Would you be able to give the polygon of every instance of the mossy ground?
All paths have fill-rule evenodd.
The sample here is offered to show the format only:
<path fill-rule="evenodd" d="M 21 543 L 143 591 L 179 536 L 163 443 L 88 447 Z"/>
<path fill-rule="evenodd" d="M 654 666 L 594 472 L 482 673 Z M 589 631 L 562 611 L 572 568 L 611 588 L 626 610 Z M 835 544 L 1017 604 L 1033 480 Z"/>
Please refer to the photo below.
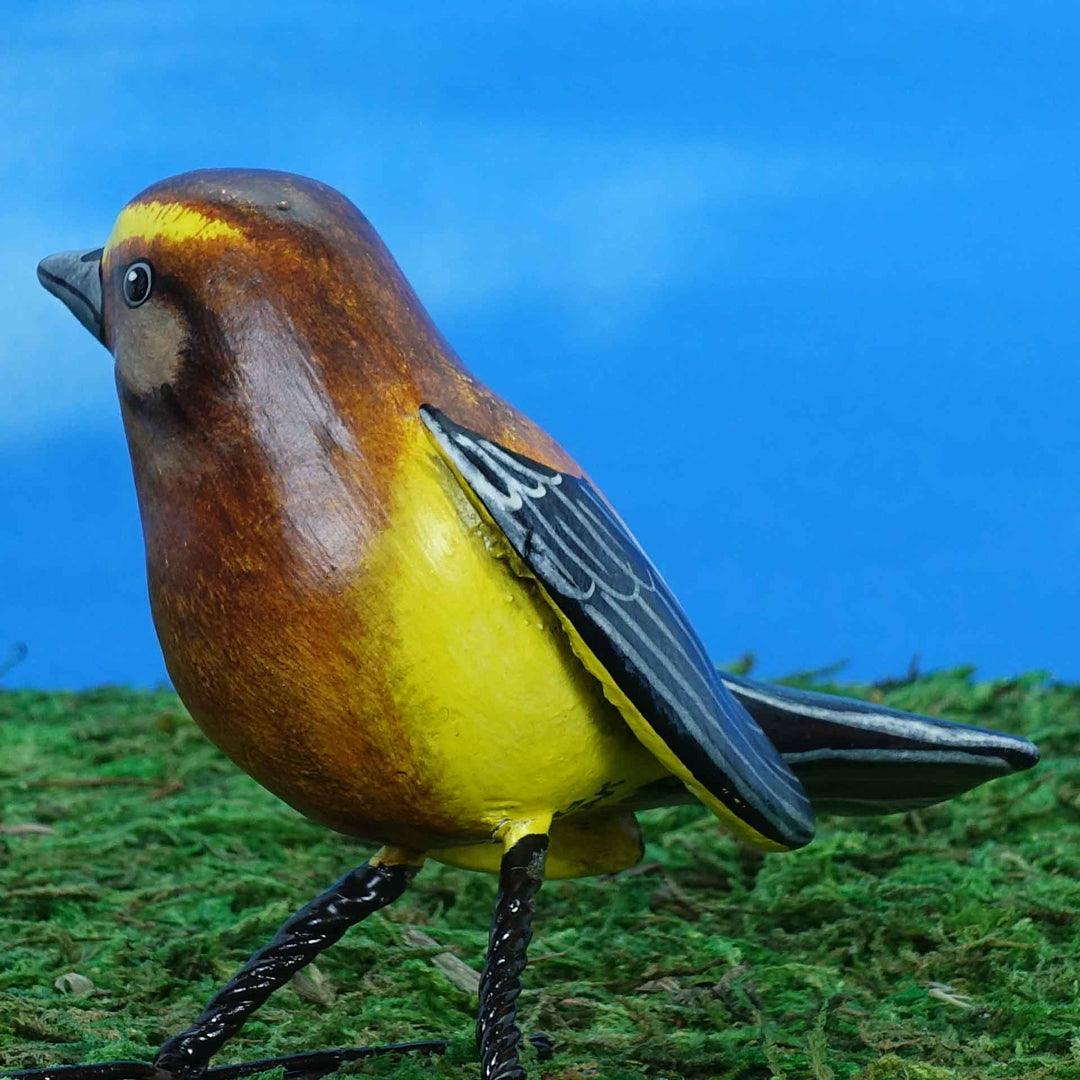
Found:
<path fill-rule="evenodd" d="M 558 1046 L 550 1063 L 527 1056 L 532 1077 L 872 1080 L 1027 1080 L 1080 1077 L 1080 690 L 1032 678 L 979 684 L 956 670 L 902 685 L 884 694 L 888 704 L 1027 734 L 1044 750 L 1042 766 L 923 813 L 875 820 L 824 819 L 816 843 L 796 855 L 759 858 L 740 850 L 702 810 L 680 808 L 643 814 L 648 847 L 643 865 L 614 879 L 548 883 L 541 892 L 522 1008 L 525 1030 L 545 1030 Z M 370 849 L 310 824 L 258 787 L 207 743 L 172 694 L 104 688 L 79 694 L 20 691 L 0 693 L 0 1063 L 6 1070 L 43 1064 L 149 1057 L 160 1040 L 187 1024 L 210 994 L 297 907 L 364 858 Z M 220 1057 L 228 1061 L 337 1045 L 453 1035 L 448 1058 L 371 1062 L 353 1071 L 376 1076 L 474 1078 L 471 999 L 430 962 L 435 949 L 409 946 L 407 928 L 419 928 L 476 969 L 482 964 L 495 880 L 431 865 L 397 904 L 355 928 L 317 964 L 334 993 L 333 1004 L 310 1000 L 290 986 L 275 994 Z M 56 989 L 53 981 L 69 971 L 88 977 L 95 989 L 82 997 Z M 879 697 L 872 686 L 831 688 Z"/>

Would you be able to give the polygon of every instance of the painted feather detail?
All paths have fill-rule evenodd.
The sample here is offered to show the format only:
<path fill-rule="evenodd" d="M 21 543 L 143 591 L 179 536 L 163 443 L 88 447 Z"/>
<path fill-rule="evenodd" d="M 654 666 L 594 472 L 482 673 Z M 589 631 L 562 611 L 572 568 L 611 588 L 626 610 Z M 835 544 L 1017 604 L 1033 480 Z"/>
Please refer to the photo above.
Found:
<path fill-rule="evenodd" d="M 436 441 L 513 547 L 621 690 L 696 782 L 762 835 L 785 846 L 800 846 L 813 836 L 813 813 L 800 783 L 753 719 L 726 689 L 675 597 L 624 523 L 586 480 L 539 464 L 454 423 L 436 409 L 425 405 L 420 413 Z"/>

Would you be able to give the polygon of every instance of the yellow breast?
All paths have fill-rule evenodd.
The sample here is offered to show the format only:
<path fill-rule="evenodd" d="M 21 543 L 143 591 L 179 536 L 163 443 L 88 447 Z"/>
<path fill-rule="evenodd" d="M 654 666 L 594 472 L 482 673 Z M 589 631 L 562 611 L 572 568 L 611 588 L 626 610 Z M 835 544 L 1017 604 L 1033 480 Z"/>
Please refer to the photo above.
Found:
<path fill-rule="evenodd" d="M 390 525 L 377 540 L 353 599 L 361 611 L 383 611 L 389 639 L 380 659 L 400 723 L 414 751 L 416 767 L 442 814 L 457 822 L 463 838 L 496 830 L 505 822 L 579 812 L 582 808 L 616 803 L 664 772 L 605 698 L 601 686 L 574 655 L 559 620 L 533 580 L 514 571 L 502 536 L 479 516 L 418 422 L 396 477 Z"/>

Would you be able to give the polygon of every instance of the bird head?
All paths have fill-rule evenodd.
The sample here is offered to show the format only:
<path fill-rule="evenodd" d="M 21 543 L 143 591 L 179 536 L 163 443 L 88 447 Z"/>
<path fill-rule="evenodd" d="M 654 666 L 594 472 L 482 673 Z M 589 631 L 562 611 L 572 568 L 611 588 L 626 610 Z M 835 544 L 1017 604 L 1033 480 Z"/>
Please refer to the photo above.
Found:
<path fill-rule="evenodd" d="M 349 201 L 326 185 L 288 174 L 258 170 L 199 170 L 163 181 L 142 192 L 122 210 L 104 248 L 49 256 L 38 267 L 39 279 L 115 357 L 116 380 L 126 418 L 205 428 L 223 410 L 263 409 L 268 386 L 295 387 L 300 396 L 333 394 L 335 380 L 348 391 L 446 359 L 447 350 L 374 229 Z"/>

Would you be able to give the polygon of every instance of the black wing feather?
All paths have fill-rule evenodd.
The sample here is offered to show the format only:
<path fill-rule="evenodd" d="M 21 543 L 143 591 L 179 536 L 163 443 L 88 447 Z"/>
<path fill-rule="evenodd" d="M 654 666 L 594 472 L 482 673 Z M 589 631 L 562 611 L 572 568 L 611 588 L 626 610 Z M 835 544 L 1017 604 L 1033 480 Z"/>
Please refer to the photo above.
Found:
<path fill-rule="evenodd" d="M 427 427 L 517 553 L 646 722 L 698 784 L 755 831 L 774 843 L 793 848 L 809 841 L 813 834 L 813 814 L 802 786 L 747 711 L 725 687 L 677 601 L 628 529 L 586 480 L 548 468 L 456 424 L 430 405 L 420 410 Z"/>

